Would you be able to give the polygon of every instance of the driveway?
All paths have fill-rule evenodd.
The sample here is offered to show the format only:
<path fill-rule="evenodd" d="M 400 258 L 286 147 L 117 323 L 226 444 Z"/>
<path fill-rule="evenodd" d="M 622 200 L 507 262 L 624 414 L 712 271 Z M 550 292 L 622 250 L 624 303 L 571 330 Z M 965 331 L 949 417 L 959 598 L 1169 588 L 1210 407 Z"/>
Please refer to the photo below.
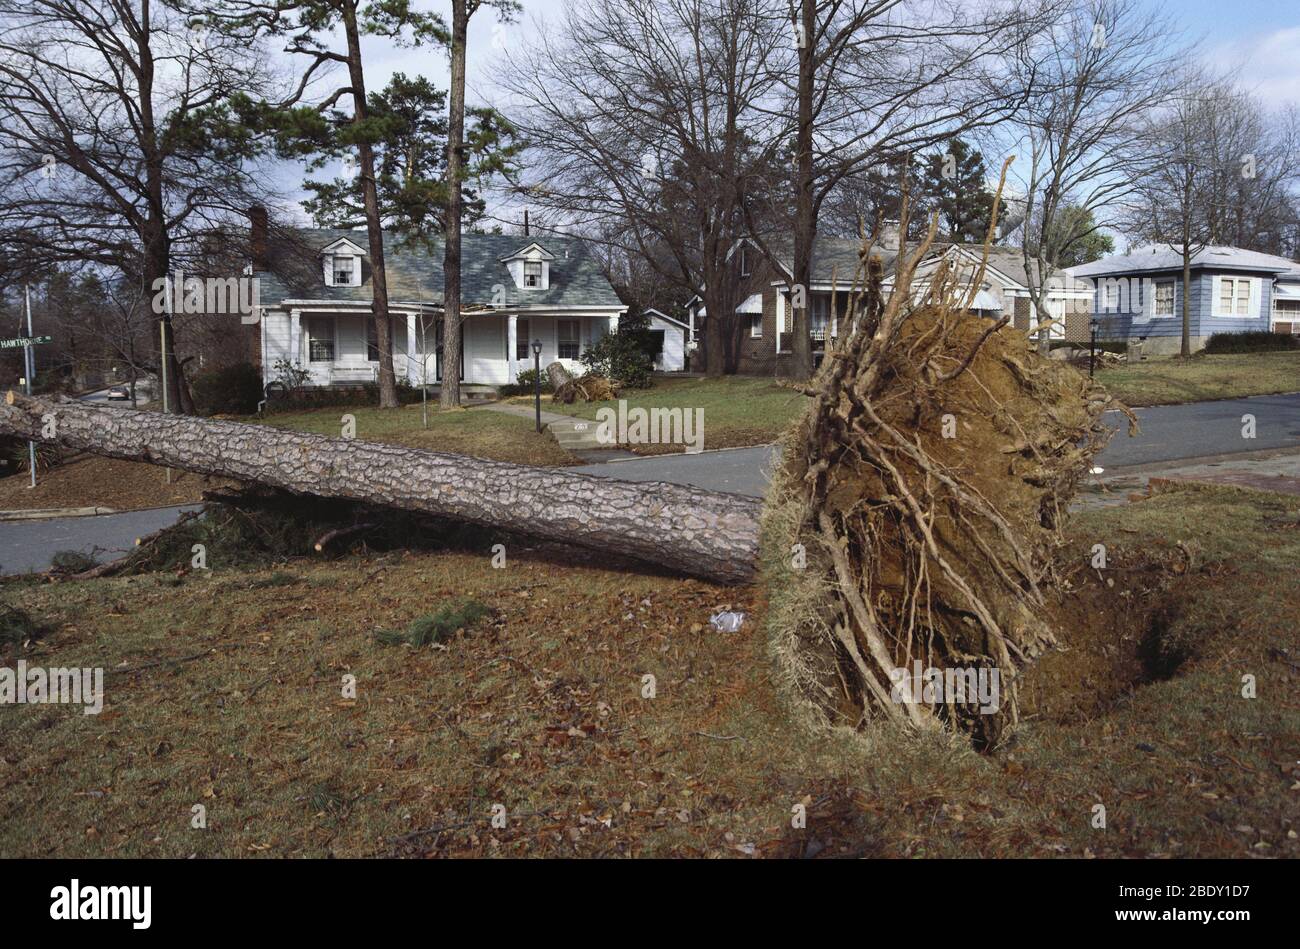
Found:
<path fill-rule="evenodd" d="M 5 522 L 0 523 L 0 576 L 48 570 L 55 553 L 67 550 L 78 551 L 102 562 L 121 556 L 134 546 L 135 539 L 170 525 L 185 511 L 201 509 L 199 504 L 105 515 Z"/>
<path fill-rule="evenodd" d="M 567 469 L 597 476 L 637 482 L 658 481 L 690 485 L 710 490 L 756 496 L 763 496 L 778 453 L 774 445 L 749 448 L 725 449 L 688 454 L 681 453 L 615 461 Z"/>

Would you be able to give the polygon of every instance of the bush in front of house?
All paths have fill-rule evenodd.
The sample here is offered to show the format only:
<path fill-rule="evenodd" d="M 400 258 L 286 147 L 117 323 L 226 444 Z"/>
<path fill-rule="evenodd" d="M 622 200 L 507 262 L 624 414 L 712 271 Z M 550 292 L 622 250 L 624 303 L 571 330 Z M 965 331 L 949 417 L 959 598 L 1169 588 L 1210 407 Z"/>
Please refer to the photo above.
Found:
<path fill-rule="evenodd" d="M 652 376 L 654 364 L 645 339 L 637 332 L 624 332 L 621 328 L 618 333 L 608 333 L 581 355 L 581 361 L 587 371 L 618 382 L 625 388 L 649 388 L 653 383 Z"/>
<path fill-rule="evenodd" d="M 279 412 L 293 412 L 309 409 L 335 407 L 373 407 L 379 404 L 379 387 L 377 381 L 358 385 L 320 386 L 304 386 L 295 390 L 273 390 L 265 410 L 270 413 Z M 408 405 L 420 402 L 422 395 L 420 387 L 411 385 L 407 380 L 400 378 L 395 381 L 399 405 Z"/>
<path fill-rule="evenodd" d="M 521 370 L 517 375 L 517 382 L 497 387 L 500 394 L 504 396 L 525 395 L 532 395 L 534 391 L 534 383 L 539 374 L 533 369 Z M 547 374 L 543 371 L 540 376 L 541 383 L 540 388 L 541 393 L 549 394 L 553 391 Z"/>
<path fill-rule="evenodd" d="M 1203 351 L 1209 354 L 1231 354 L 1292 351 L 1300 350 L 1300 336 L 1266 331 L 1255 332 L 1217 333 L 1210 336 Z"/>
<path fill-rule="evenodd" d="M 1122 355 L 1127 353 L 1128 343 L 1123 340 L 1106 340 L 1098 339 L 1095 345 L 1096 351 Z M 1049 349 L 1054 350 L 1066 348 L 1089 351 L 1090 347 L 1090 341 L 1051 340 Z"/>
<path fill-rule="evenodd" d="M 256 412 L 258 404 L 262 399 L 262 384 L 259 370 L 250 363 L 243 362 L 204 371 L 198 374 L 191 383 L 191 390 L 197 410 L 202 415 L 226 414 L 245 415 Z"/>

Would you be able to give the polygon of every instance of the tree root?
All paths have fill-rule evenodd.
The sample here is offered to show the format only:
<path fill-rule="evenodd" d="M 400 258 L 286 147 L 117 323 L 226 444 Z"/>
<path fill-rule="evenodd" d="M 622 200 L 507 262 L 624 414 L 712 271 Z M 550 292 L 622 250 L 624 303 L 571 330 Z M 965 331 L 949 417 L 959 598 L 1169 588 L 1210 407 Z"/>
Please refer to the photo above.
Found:
<path fill-rule="evenodd" d="M 892 294 L 883 293 L 883 266 L 867 246 L 839 322 L 849 329 L 806 391 L 813 397 L 806 415 L 785 439 L 783 459 L 764 518 L 770 589 L 802 607 L 775 610 L 776 621 L 797 626 L 783 641 L 823 652 L 822 661 L 800 659 L 803 691 L 829 719 L 854 723 L 877 717 L 916 731 L 953 726 L 971 734 L 978 747 L 991 747 L 1018 719 L 1017 684 L 1022 670 L 1059 641 L 1047 619 L 1046 599 L 1056 588 L 1062 520 L 1079 482 L 1110 435 L 1101 415 L 1116 405 L 1102 389 L 1070 367 L 1037 356 L 1024 332 L 970 312 L 972 294 L 983 282 L 984 264 L 965 274 L 945 259 L 920 293 L 914 287 L 915 271 L 933 240 L 934 224 L 922 245 L 898 255 Z M 991 684 L 993 702 L 979 685 L 979 702 L 971 692 L 977 682 Z M 830 601 L 798 590 L 832 590 Z M 836 690 L 826 671 L 832 667 L 842 686 Z"/>

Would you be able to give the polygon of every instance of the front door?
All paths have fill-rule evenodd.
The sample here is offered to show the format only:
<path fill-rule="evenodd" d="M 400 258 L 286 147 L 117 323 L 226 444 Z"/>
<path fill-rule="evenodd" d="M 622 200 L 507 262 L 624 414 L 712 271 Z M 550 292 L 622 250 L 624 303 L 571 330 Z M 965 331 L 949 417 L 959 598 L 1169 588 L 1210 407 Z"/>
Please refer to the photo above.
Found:
<path fill-rule="evenodd" d="M 436 325 L 435 372 L 435 382 L 441 382 L 443 374 L 444 326 L 440 319 Z M 459 363 L 459 381 L 463 382 L 465 378 L 464 374 L 465 364 L 464 352 L 465 324 L 462 324 L 459 345 L 460 358 Z"/>

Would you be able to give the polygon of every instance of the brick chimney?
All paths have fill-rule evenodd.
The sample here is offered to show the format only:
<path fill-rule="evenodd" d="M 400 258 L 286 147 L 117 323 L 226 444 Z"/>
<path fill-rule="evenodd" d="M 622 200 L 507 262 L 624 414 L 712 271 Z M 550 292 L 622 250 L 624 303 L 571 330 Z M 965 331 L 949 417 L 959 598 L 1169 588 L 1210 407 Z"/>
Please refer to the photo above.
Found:
<path fill-rule="evenodd" d="M 255 206 L 248 209 L 247 214 L 250 221 L 250 257 L 254 272 L 268 270 L 267 240 L 268 236 L 268 216 L 266 208 L 261 206 Z"/>
<path fill-rule="evenodd" d="M 900 247 L 901 234 L 899 220 L 884 220 L 881 224 L 880 235 L 877 242 L 881 248 L 892 251 L 898 251 Z"/>

